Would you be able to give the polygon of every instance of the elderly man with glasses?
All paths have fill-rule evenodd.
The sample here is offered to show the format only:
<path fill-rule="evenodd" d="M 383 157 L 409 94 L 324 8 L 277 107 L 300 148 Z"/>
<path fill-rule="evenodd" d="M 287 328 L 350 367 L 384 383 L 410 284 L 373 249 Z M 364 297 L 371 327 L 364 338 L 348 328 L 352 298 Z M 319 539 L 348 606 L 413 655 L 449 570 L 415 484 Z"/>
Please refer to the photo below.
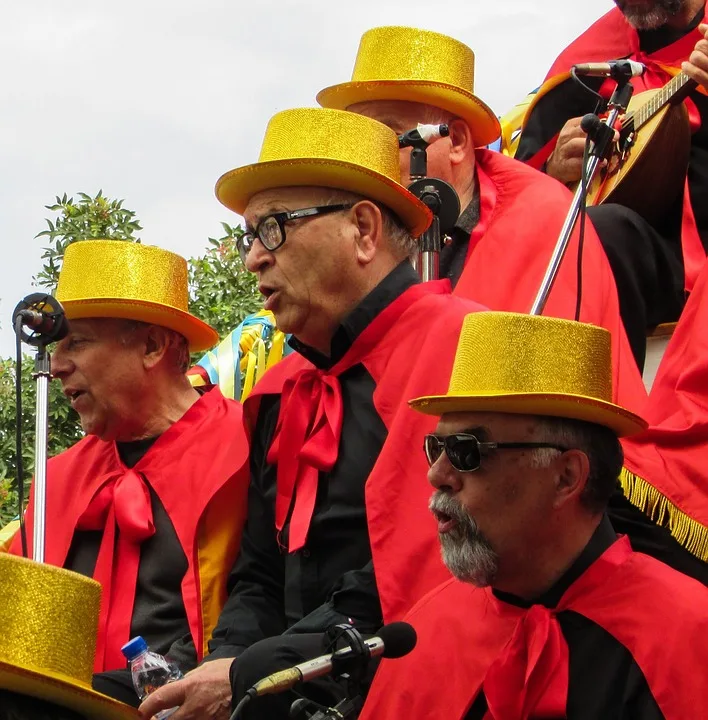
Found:
<path fill-rule="evenodd" d="M 252 429 L 248 514 L 239 556 L 229 579 L 230 596 L 211 639 L 209 659 L 194 673 L 155 692 L 140 709 L 148 717 L 161 709 L 181 705 L 172 720 L 211 717 L 227 719 L 232 698 L 236 703 L 254 682 L 270 673 L 329 652 L 323 633 L 339 623 L 351 624 L 363 634 L 375 634 L 383 623 L 399 619 L 423 594 L 449 576 L 439 556 L 434 519 L 428 514 L 424 456 L 410 454 L 410 437 L 422 438 L 433 423 L 408 408 L 405 399 L 431 386 L 445 389 L 464 316 L 481 308 L 472 301 L 452 296 L 448 281 L 421 284 L 409 260 L 416 247 L 413 240 L 430 222 L 429 210 L 399 183 L 399 154 L 396 133 L 375 120 L 339 110 L 305 109 L 278 113 L 268 125 L 259 163 L 228 172 L 216 186 L 220 201 L 246 218 L 247 230 L 239 245 L 248 269 L 258 276 L 259 288 L 281 331 L 292 335 L 290 342 L 295 351 L 267 372 L 245 402 L 244 410 Z M 288 718 L 293 693 L 256 698 L 242 717 Z M 320 681 L 301 688 L 322 704 L 335 705 L 346 691 L 333 681 Z"/>
<path fill-rule="evenodd" d="M 678 720 L 708 713 L 707 589 L 698 582 L 633 549 L 627 537 L 616 535 L 605 511 L 623 461 L 619 438 L 644 430 L 646 422 L 611 401 L 609 334 L 602 328 L 553 318 L 490 312 L 472 314 L 464 322 L 448 392 L 410 401 L 415 410 L 440 418 L 435 432 L 423 440 L 433 492 L 429 507 L 437 521 L 444 562 L 455 576 L 422 599 L 406 618 L 418 630 L 418 647 L 406 658 L 382 662 L 360 718 L 385 718 L 471 720 L 486 718 L 538 718 Z"/>

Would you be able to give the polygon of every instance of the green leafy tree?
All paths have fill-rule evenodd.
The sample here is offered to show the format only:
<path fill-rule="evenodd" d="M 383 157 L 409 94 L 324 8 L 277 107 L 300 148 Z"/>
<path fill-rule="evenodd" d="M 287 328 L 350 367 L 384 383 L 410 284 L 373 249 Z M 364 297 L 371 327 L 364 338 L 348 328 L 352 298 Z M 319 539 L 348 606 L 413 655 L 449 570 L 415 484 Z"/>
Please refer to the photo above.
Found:
<path fill-rule="evenodd" d="M 63 257 L 67 247 L 75 241 L 90 239 L 107 239 L 140 242 L 135 233 L 142 229 L 133 211 L 123 208 L 123 200 L 111 200 L 103 196 L 102 189 L 94 197 L 82 192 L 77 194 L 77 201 L 65 194 L 61 197 L 57 196 L 55 204 L 44 206 L 49 210 L 59 214 L 56 219 L 46 219 L 47 229 L 37 234 L 36 238 L 47 238 L 49 242 L 42 255 L 43 267 L 34 280 L 37 284 L 53 292 L 56 287 Z"/>
<path fill-rule="evenodd" d="M 209 324 L 223 337 L 236 327 L 246 316 L 262 308 L 262 299 L 257 288 L 257 280 L 255 275 L 247 271 L 237 249 L 236 241 L 244 232 L 240 226 L 232 227 L 226 223 L 222 223 L 224 235 L 218 239 L 208 238 L 209 246 L 205 254 L 199 258 L 192 258 L 189 262 L 190 312 Z"/>
<path fill-rule="evenodd" d="M 17 494 L 15 485 L 16 469 L 15 434 L 16 405 L 15 400 L 15 385 L 16 363 L 10 359 L 1 359 L 0 364 L 0 527 L 15 517 L 18 509 Z M 49 421 L 48 452 L 50 456 L 60 453 L 79 439 L 82 433 L 76 414 L 71 408 L 58 382 L 49 382 Z M 21 370 L 22 394 L 23 480 L 25 488 L 25 499 L 28 498 L 30 480 L 34 470 L 34 451 L 36 384 L 32 376 L 34 366 L 33 357 L 24 356 Z"/>

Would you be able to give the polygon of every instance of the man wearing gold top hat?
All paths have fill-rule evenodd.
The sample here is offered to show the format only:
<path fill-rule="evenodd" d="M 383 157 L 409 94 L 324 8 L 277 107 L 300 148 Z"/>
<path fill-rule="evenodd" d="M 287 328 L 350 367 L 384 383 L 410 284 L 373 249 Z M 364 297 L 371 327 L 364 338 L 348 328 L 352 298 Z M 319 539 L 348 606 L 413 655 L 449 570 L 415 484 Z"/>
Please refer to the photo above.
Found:
<path fill-rule="evenodd" d="M 245 509 L 247 444 L 239 404 L 223 398 L 217 387 L 200 395 L 184 376 L 191 350 L 204 350 L 217 342 L 217 332 L 187 311 L 187 268 L 184 258 L 156 247 L 119 241 L 85 240 L 68 246 L 56 290 L 69 322 L 69 334 L 55 346 L 50 367 L 80 419 L 86 437 L 47 463 L 46 562 L 97 579 L 104 591 L 95 664 L 96 672 L 126 667 L 119 648 L 134 635 L 143 635 L 154 651 L 173 655 L 186 671 L 203 656 L 206 644 L 225 597 L 225 577 L 235 555 Z M 30 558 L 34 498 L 31 494 L 26 522 Z M 14 539 L 10 552 L 22 554 L 20 536 Z"/>
<path fill-rule="evenodd" d="M 365 32 L 361 39 L 351 80 L 323 89 L 317 96 L 320 105 L 362 113 L 387 124 L 399 135 L 422 123 L 448 123 L 451 133 L 428 147 L 428 175 L 448 181 L 458 193 L 463 210 L 440 256 L 440 276 L 450 278 L 455 293 L 475 300 L 494 310 L 530 312 L 572 200 L 570 192 L 558 183 L 503 155 L 484 149 L 500 135 L 500 125 L 493 111 L 474 93 L 475 54 L 468 46 L 450 37 L 430 31 L 406 27 L 378 27 Z M 605 327 L 613 334 L 615 399 L 627 406 L 640 410 L 644 394 L 623 326 L 612 270 L 591 222 L 585 226 L 580 320 Z M 575 318 L 578 295 L 577 262 L 579 231 L 577 227 L 544 312 L 555 317 Z M 633 350 L 642 364 L 646 342 L 646 324 L 641 324 Z M 409 183 L 410 149 L 401 150 L 401 175 L 404 186 Z"/>
<path fill-rule="evenodd" d="M 101 600 L 101 587 L 97 582 L 70 571 L 6 554 L 0 556 L 0 597 L 2 601 L 0 622 L 0 720 L 138 720 L 137 710 L 91 689 L 91 683 Z"/>
<path fill-rule="evenodd" d="M 374 117 L 401 133 L 423 123 L 448 122 L 452 134 L 429 146 L 428 172 L 453 184 L 460 196 L 464 208 L 449 245 L 442 249 L 441 274 L 451 278 L 456 296 L 470 297 L 495 310 L 529 312 L 571 199 L 568 192 L 558 184 L 518 162 L 481 148 L 500 131 L 492 111 L 473 93 L 474 54 L 466 45 L 446 36 L 415 28 L 383 27 L 368 31 L 362 37 L 351 81 L 322 90 L 317 97 L 322 106 L 347 108 Z M 591 225 L 587 225 L 584 245 L 581 320 L 603 326 L 611 332 L 613 347 L 613 397 L 616 402 L 635 411 L 642 410 L 647 396 L 630 354 L 618 312 L 616 288 L 609 265 Z M 612 499 L 610 513 L 617 530 L 629 534 L 637 550 L 644 551 L 705 582 L 706 567 L 664 530 L 643 512 L 646 504 L 633 505 L 619 491 Z M 543 314 L 567 318 L 575 317 L 577 286 L 577 243 L 565 258 Z M 409 166 L 408 149 L 401 151 L 401 174 L 405 185 Z M 639 335 L 643 346 L 645 328 L 642 323 Z"/>
<path fill-rule="evenodd" d="M 361 717 L 462 720 L 539 718 L 676 720 L 708 716 L 708 588 L 648 556 L 632 551 L 627 536 L 616 536 L 605 511 L 623 461 L 618 437 L 635 434 L 647 426 L 639 417 L 612 402 L 609 333 L 594 326 L 546 317 L 491 312 L 474 314 L 465 320 L 447 393 L 422 396 L 410 402 L 417 411 L 440 418 L 435 431 L 423 440 L 433 492 L 429 506 L 437 521 L 443 559 L 455 577 L 429 593 L 406 617 L 419 633 L 416 650 L 402 659 L 382 661 Z"/>
<path fill-rule="evenodd" d="M 243 404 L 252 432 L 248 513 L 239 558 L 229 578 L 230 596 L 212 637 L 208 662 L 182 681 L 160 688 L 140 709 L 147 717 L 163 707 L 182 706 L 174 718 L 228 717 L 232 681 L 235 701 L 259 678 L 327 651 L 322 632 L 339 623 L 352 623 L 361 633 L 375 633 L 383 623 L 400 618 L 421 595 L 448 575 L 439 557 L 434 524 L 426 510 L 427 494 L 424 459 L 410 456 L 409 438 L 429 431 L 432 423 L 405 406 L 406 395 L 432 385 L 445 388 L 463 317 L 481 306 L 449 294 L 448 282 L 421 283 L 409 260 L 416 247 L 413 239 L 431 222 L 428 208 L 399 184 L 398 138 L 387 126 L 360 115 L 337 110 L 301 109 L 277 113 L 268 124 L 259 162 L 225 174 L 217 183 L 217 195 L 223 204 L 246 217 L 246 234 L 240 241 L 247 268 L 257 274 L 266 309 L 274 313 L 279 330 L 292 335 L 293 353 L 269 369 Z M 293 695 L 259 697 L 243 717 L 287 718 Z M 342 689 L 334 682 L 321 681 L 313 690 L 335 705 Z"/>

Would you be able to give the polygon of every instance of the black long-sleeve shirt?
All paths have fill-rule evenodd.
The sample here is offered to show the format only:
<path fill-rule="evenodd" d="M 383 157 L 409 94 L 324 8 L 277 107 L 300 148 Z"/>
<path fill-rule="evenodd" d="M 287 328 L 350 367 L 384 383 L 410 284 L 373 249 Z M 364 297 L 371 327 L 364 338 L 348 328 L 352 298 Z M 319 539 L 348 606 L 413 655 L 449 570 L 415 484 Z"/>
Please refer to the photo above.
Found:
<path fill-rule="evenodd" d="M 642 672 L 629 651 L 604 629 L 587 618 L 572 611 L 561 611 L 556 615 L 569 650 L 569 667 L 567 717 L 576 720 L 662 720 L 663 716 Z M 608 518 L 605 517 L 580 556 L 556 584 L 533 603 L 552 608 L 556 606 L 567 589 L 615 542 L 617 537 Z M 488 709 L 484 693 L 480 691 L 464 720 L 481 720 Z M 495 595 L 501 600 L 520 607 L 528 607 L 532 604 L 508 594 L 495 591 Z"/>
<path fill-rule="evenodd" d="M 318 632 L 340 622 L 353 622 L 362 633 L 373 633 L 381 626 L 382 614 L 374 575 L 365 508 L 364 486 L 387 436 L 387 431 L 373 404 L 374 381 L 363 365 L 357 364 L 339 376 L 343 399 L 343 422 L 337 461 L 330 472 L 320 474 L 315 507 L 305 547 L 290 554 L 278 544 L 275 527 L 276 466 L 269 464 L 266 459 L 276 425 L 280 406 L 280 396 L 267 396 L 262 399 L 251 449 L 251 481 L 248 500 L 248 513 L 241 543 L 240 555 L 228 579 L 229 597 L 209 643 L 209 659 L 238 656 L 247 648 L 259 640 L 286 632 Z M 290 341 L 293 348 L 322 370 L 332 367 L 346 354 L 354 341 L 376 316 L 419 279 L 408 262 L 404 262 L 386 277 L 344 320 L 333 338 L 331 354 L 328 358 L 294 339 Z M 289 528 L 287 521 L 280 540 L 286 548 Z"/>

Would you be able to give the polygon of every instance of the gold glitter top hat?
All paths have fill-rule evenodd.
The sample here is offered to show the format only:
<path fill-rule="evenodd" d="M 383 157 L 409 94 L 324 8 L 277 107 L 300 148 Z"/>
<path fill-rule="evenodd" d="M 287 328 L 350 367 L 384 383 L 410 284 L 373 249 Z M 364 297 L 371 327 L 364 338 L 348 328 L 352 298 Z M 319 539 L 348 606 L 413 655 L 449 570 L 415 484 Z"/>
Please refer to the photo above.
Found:
<path fill-rule="evenodd" d="M 73 243 L 66 250 L 55 297 L 62 303 L 68 319 L 99 318 L 120 318 L 146 322 L 172 329 L 186 337 L 191 351 L 207 350 L 218 342 L 218 333 L 205 323 L 188 312 L 188 274 L 186 261 L 179 255 L 157 247 L 124 241 L 108 240 L 86 240 Z"/>
<path fill-rule="evenodd" d="M 217 181 L 216 194 L 221 203 L 242 215 L 252 195 L 267 189 L 298 186 L 315 186 L 350 191 L 382 203 L 397 215 L 414 236 L 420 235 L 430 224 L 432 217 L 428 208 L 400 184 L 398 139 L 394 132 L 379 122 L 353 113 L 317 108 L 285 110 L 273 116 L 267 127 L 258 163 L 235 169 L 225 174 Z"/>
<path fill-rule="evenodd" d="M 0 614 L 0 689 L 37 698 L 74 711 L 91 720 L 125 720 L 138 718 L 137 710 L 93 690 L 91 686 L 101 592 L 100 585 L 91 579 L 63 569 L 3 553 L 0 557 L 0 596 L 2 603 Z"/>
<path fill-rule="evenodd" d="M 611 335 L 606 329 L 587 324 L 549 317 L 499 312 L 478 312 L 467 316 L 464 321 L 455 358 L 449 389 L 447 395 L 422 397 L 410 401 L 411 407 L 425 414 L 438 415 L 454 412 L 491 412 L 554 416 L 587 421 L 608 427 L 622 437 L 646 430 L 647 424 L 642 418 L 612 403 Z"/>
<path fill-rule="evenodd" d="M 380 100 L 417 102 L 443 109 L 465 120 L 471 128 L 476 146 L 480 147 L 495 141 L 501 133 L 499 121 L 493 111 L 474 94 L 474 53 L 468 46 L 448 36 L 415 28 L 390 26 L 371 29 L 362 36 L 350 82 L 327 87 L 317 95 L 317 101 L 324 107 L 345 109 L 357 103 Z"/>

